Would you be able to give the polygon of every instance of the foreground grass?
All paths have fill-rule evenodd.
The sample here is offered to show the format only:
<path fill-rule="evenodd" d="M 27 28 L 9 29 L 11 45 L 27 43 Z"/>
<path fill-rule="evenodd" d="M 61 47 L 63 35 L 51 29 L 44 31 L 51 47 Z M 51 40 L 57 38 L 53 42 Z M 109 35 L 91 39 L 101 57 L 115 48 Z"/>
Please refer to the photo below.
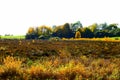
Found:
<path fill-rule="evenodd" d="M 8 56 L 7 57 L 2 60 L 4 61 L 1 61 L 0 70 L 0 79 L 3 80 L 9 80 L 7 79 L 14 80 L 46 80 L 50 79 L 61 80 L 84 80 L 82 79 L 89 80 L 120 80 L 120 59 L 118 58 L 105 59 L 101 58 L 97 58 L 97 59 L 89 57 L 84 56 L 74 57 L 61 57 L 63 56 L 55 57 L 56 56 L 48 57 L 42 57 L 41 59 L 35 60 L 34 61 L 29 59 L 16 57 Z"/>

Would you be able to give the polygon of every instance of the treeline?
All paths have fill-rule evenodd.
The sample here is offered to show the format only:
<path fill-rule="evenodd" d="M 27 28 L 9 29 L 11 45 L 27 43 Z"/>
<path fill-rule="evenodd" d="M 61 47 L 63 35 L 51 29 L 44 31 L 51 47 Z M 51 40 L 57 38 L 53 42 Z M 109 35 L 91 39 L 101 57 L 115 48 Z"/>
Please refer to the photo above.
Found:
<path fill-rule="evenodd" d="M 100 24 L 95 23 L 86 27 L 83 27 L 82 23 L 79 21 L 75 22 L 77 23 L 66 23 L 63 25 L 55 26 L 57 25 L 51 26 L 53 27 L 42 25 L 44 26 L 39 26 L 35 28 L 33 27 L 31 27 L 29 28 L 27 33 L 26 34 L 26 39 L 48 39 L 52 37 L 67 38 L 91 38 L 95 37 L 96 38 L 109 37 L 113 37 L 120 36 L 120 27 L 119 29 L 118 24 L 115 23 L 111 24 L 104 23 Z"/>

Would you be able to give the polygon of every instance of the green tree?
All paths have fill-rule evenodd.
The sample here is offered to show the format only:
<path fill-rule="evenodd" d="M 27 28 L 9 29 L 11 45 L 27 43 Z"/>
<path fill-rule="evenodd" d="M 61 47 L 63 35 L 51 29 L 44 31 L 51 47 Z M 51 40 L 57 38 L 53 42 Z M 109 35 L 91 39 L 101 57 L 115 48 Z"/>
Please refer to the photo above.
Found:
<path fill-rule="evenodd" d="M 54 29 L 52 36 L 55 37 L 65 38 L 69 38 L 74 37 L 74 34 L 70 28 L 70 27 L 69 23 L 65 23 L 64 25 L 59 26 Z"/>
<path fill-rule="evenodd" d="M 71 28 L 70 30 L 70 26 L 69 23 L 65 23 L 63 26 L 62 31 L 63 29 L 63 37 L 68 38 L 74 37 L 74 33 L 73 35 Z"/>
<path fill-rule="evenodd" d="M 88 26 L 93 33 L 94 33 L 98 30 L 98 26 L 97 23 L 95 23 L 93 24 L 89 26 Z"/>
<path fill-rule="evenodd" d="M 52 36 L 53 37 L 58 37 L 62 38 L 63 34 L 62 36 L 62 27 L 60 26 L 56 26 L 53 31 Z"/>
<path fill-rule="evenodd" d="M 107 26 L 108 26 L 106 22 L 101 24 L 100 23 L 99 28 L 102 30 L 106 30 Z"/>
<path fill-rule="evenodd" d="M 108 32 L 104 30 L 99 30 L 101 31 L 97 31 L 95 35 L 95 37 L 99 37 L 100 38 L 105 37 L 109 37 L 109 33 Z"/>
<path fill-rule="evenodd" d="M 35 31 L 34 27 L 29 27 L 28 32 L 26 34 L 25 38 L 28 39 L 37 39 L 38 36 L 36 32 Z"/>
<path fill-rule="evenodd" d="M 75 33 L 78 29 L 83 27 L 81 22 L 80 21 L 76 21 L 78 22 L 71 24 L 70 29 L 71 27 L 71 30 Z"/>
<path fill-rule="evenodd" d="M 83 28 L 83 37 L 88 38 L 93 38 L 94 37 L 94 33 L 87 27 Z"/>

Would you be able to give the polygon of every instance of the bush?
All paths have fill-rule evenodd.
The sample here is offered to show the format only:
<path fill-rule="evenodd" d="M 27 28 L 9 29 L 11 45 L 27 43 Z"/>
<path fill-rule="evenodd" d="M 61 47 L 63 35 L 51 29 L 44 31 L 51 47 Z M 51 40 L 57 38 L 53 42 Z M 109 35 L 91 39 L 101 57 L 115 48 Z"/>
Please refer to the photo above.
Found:
<path fill-rule="evenodd" d="M 26 34 L 25 39 L 37 39 L 38 37 L 38 35 L 34 33 L 30 34 L 28 34 L 30 33 Z"/>
<path fill-rule="evenodd" d="M 119 40 L 118 36 L 117 38 L 116 36 L 115 40 Z"/>
<path fill-rule="evenodd" d="M 51 41 L 60 41 L 62 39 L 58 37 L 52 37 L 48 40 Z"/>
<path fill-rule="evenodd" d="M 14 80 L 12 79 L 18 79 L 16 80 L 20 79 L 21 76 L 22 78 L 21 72 L 22 74 L 21 69 L 21 63 L 23 62 L 18 59 L 16 59 L 13 57 L 7 56 L 9 57 L 6 57 L 3 61 L 3 65 L 1 66 L 0 77 L 2 79 L 10 79 Z"/>
<path fill-rule="evenodd" d="M 80 38 L 81 36 L 81 34 L 78 30 L 75 35 L 75 38 Z"/>

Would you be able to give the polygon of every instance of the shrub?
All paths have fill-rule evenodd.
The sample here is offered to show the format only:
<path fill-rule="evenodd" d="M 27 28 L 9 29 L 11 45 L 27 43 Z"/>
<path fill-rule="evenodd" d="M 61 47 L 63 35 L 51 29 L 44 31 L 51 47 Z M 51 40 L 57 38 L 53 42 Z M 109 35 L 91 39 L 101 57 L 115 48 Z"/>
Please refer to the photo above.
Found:
<path fill-rule="evenodd" d="M 29 76 L 30 74 L 30 79 L 52 79 L 52 72 L 47 71 L 45 67 L 44 66 L 39 64 L 40 65 L 32 65 L 28 70 Z"/>
<path fill-rule="evenodd" d="M 115 40 L 119 40 L 118 36 L 117 38 L 116 36 Z"/>
<path fill-rule="evenodd" d="M 81 34 L 78 30 L 75 35 L 75 38 L 80 38 L 81 36 Z"/>
<path fill-rule="evenodd" d="M 51 41 L 60 41 L 62 39 L 58 37 L 52 37 L 48 40 Z"/>
<path fill-rule="evenodd" d="M 22 78 L 21 72 L 22 74 L 21 69 L 21 65 L 22 61 L 20 61 L 20 60 L 10 56 L 6 57 L 3 61 L 3 64 L 0 69 L 1 69 L 0 74 L 0 78 L 3 79 L 15 79 L 19 78 L 20 80 L 20 75 Z"/>

